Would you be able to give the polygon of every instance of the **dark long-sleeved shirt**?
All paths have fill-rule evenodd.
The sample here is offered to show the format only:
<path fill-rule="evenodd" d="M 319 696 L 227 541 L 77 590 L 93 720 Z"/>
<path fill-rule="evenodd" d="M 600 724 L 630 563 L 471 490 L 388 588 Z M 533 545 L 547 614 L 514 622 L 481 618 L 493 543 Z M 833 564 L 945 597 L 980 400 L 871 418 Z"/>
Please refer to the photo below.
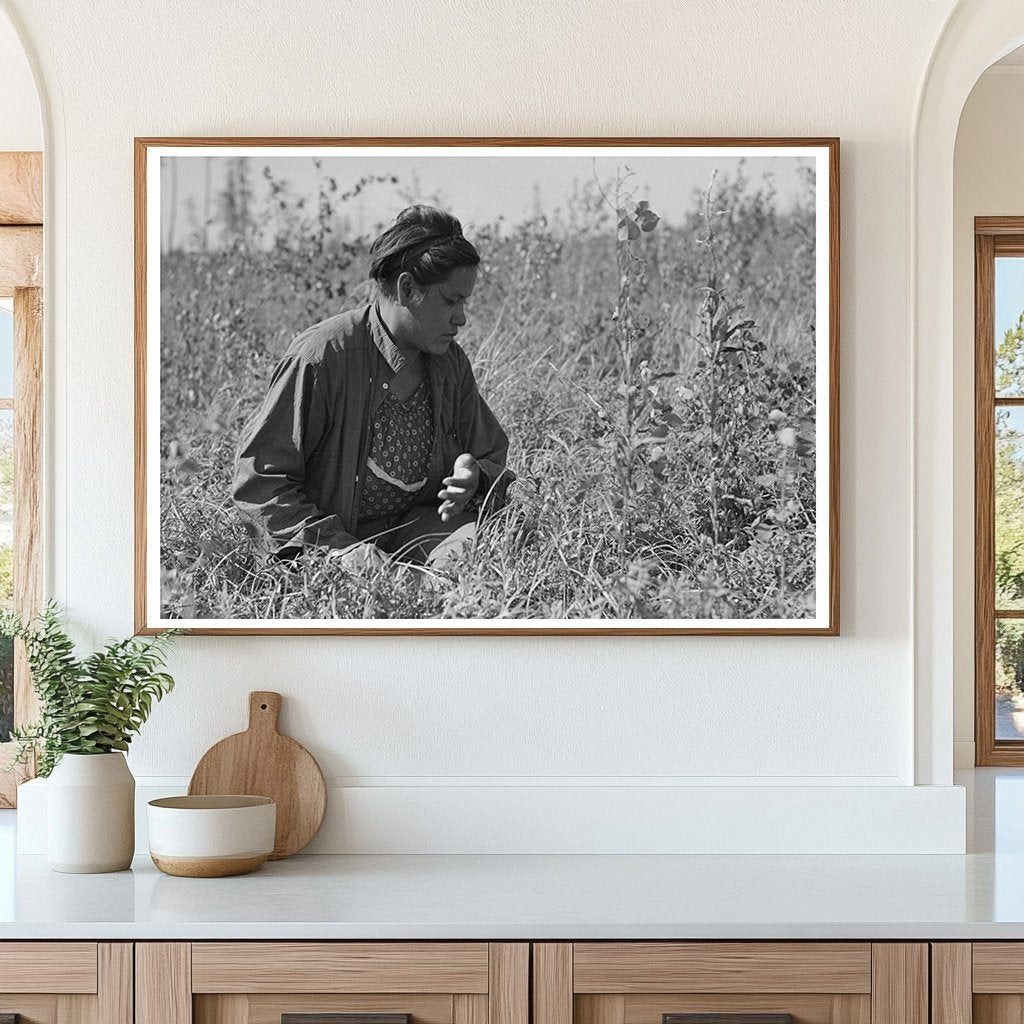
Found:
<path fill-rule="evenodd" d="M 238 509 L 261 518 L 274 550 L 281 553 L 311 545 L 340 549 L 358 542 L 354 535 L 369 446 L 371 418 L 403 360 L 373 304 L 323 320 L 295 338 L 273 375 L 267 397 L 246 428 L 237 452 L 233 494 Z M 454 341 L 442 355 L 427 356 L 428 380 L 433 394 L 434 442 L 425 494 L 436 495 L 459 454 L 470 453 L 479 463 L 481 475 L 478 494 L 499 503 L 513 475 L 506 467 L 508 438 L 479 392 L 467 355 Z"/>

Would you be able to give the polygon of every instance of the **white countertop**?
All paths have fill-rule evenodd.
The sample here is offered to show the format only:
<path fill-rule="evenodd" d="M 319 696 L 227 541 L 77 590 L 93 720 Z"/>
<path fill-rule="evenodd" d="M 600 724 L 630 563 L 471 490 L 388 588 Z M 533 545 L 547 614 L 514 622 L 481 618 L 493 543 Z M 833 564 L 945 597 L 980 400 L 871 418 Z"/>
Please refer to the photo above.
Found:
<path fill-rule="evenodd" d="M 13 812 L 0 812 L 0 883 L 0 938 L 183 939 L 928 939 L 1024 938 L 1024 772 L 974 772 L 964 781 L 969 792 L 971 853 L 961 856 L 302 856 L 268 864 L 252 875 L 223 879 L 183 879 L 162 875 L 146 857 L 137 857 L 131 871 L 102 875 L 63 875 L 49 871 L 42 856 L 13 857 Z"/>
<path fill-rule="evenodd" d="M 880 938 L 1024 938 L 1024 856 L 905 856 L 843 857 L 561 856 L 450 856 L 300 857 L 267 865 L 255 874 L 225 879 L 179 879 L 161 874 L 148 861 L 137 859 L 132 871 L 103 875 L 62 875 L 49 871 L 42 856 L 20 858 L 12 892 L 0 900 L 0 938 L 243 939 L 293 939 Z"/>

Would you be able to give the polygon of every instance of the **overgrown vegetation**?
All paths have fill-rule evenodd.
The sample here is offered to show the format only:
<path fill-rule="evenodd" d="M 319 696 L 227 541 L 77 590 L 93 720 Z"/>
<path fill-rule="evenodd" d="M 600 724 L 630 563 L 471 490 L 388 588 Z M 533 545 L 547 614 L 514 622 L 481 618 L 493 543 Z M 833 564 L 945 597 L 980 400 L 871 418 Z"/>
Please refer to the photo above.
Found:
<path fill-rule="evenodd" d="M 183 618 L 803 618 L 815 613 L 815 333 L 814 184 L 809 174 L 801 202 L 781 210 L 770 180 L 751 182 L 742 173 L 713 180 L 681 224 L 661 221 L 625 168 L 615 181 L 582 183 L 558 215 L 471 228 L 483 260 L 467 327 L 460 335 L 482 390 L 511 439 L 510 465 L 518 477 L 506 509 L 484 521 L 474 548 L 452 569 L 427 575 L 401 567 L 344 574 L 314 551 L 288 567 L 268 561 L 258 530 L 236 513 L 229 498 L 234 449 L 245 421 L 262 400 L 273 369 L 294 333 L 319 319 L 368 300 L 364 259 L 373 233 L 356 234 L 345 203 L 364 188 L 397 189 L 408 200 L 421 198 L 405 183 L 374 178 L 342 186 L 323 172 L 315 204 L 269 176 L 270 208 L 258 211 L 246 170 L 237 167 L 219 201 L 215 248 L 204 224 L 185 251 L 168 251 L 162 261 L 161 549 L 163 614 Z"/>

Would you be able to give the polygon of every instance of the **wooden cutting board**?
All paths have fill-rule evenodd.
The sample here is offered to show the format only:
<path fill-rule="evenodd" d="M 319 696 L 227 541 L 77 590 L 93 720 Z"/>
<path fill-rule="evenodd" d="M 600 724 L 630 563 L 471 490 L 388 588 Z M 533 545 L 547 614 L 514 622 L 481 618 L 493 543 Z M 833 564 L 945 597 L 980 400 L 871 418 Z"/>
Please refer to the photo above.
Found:
<path fill-rule="evenodd" d="M 249 724 L 247 730 L 227 737 L 213 746 L 199 761 L 189 784 L 188 795 L 233 794 L 261 795 L 273 798 L 277 805 L 275 844 L 271 859 L 280 859 L 292 855 L 305 847 L 319 830 L 326 809 L 326 788 L 322 773 L 315 759 L 300 743 L 277 732 L 282 698 L 277 692 L 257 691 L 249 694 Z"/>

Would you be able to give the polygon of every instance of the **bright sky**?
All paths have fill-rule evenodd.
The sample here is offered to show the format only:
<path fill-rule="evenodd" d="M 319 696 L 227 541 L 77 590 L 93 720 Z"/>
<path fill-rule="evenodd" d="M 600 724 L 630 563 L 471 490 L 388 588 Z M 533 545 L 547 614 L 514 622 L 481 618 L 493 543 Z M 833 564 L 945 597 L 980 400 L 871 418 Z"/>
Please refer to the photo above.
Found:
<path fill-rule="evenodd" d="M 13 397 L 13 314 L 0 306 L 0 397 Z"/>
<path fill-rule="evenodd" d="M 647 156 L 616 158 L 573 155 L 486 156 L 394 155 L 326 157 L 319 173 L 308 155 L 253 156 L 250 177 L 259 211 L 270 190 L 263 172 L 267 166 L 275 179 L 286 179 L 293 188 L 293 195 L 316 197 L 318 174 L 336 179 L 340 192 L 349 189 L 363 176 L 398 175 L 399 185 L 372 184 L 346 204 L 360 233 L 388 223 L 412 199 L 436 200 L 461 220 L 469 235 L 474 224 L 493 222 L 500 215 L 514 225 L 538 209 L 548 215 L 564 206 L 575 185 L 597 178 L 604 184 L 627 164 L 633 172 L 634 199 L 648 199 L 653 210 L 669 223 L 677 223 L 693 208 L 695 190 L 706 190 L 716 168 L 720 175 L 735 176 L 740 161 L 732 154 L 709 156 Z M 190 229 L 187 212 L 190 207 L 202 218 L 208 161 L 213 195 L 224 187 L 228 158 L 200 156 L 163 157 L 161 200 L 166 239 L 171 190 L 168 161 L 177 162 L 177 200 L 176 239 L 180 242 Z M 812 157 L 758 155 L 747 158 L 744 171 L 754 185 L 760 184 L 765 173 L 772 175 L 781 209 L 789 208 L 803 190 L 799 167 L 813 167 Z"/>
<path fill-rule="evenodd" d="M 995 260 L 996 267 L 995 278 L 995 323 L 996 343 L 998 344 L 1007 330 L 1015 325 L 1024 307 L 1024 257 L 1000 257 Z"/>

